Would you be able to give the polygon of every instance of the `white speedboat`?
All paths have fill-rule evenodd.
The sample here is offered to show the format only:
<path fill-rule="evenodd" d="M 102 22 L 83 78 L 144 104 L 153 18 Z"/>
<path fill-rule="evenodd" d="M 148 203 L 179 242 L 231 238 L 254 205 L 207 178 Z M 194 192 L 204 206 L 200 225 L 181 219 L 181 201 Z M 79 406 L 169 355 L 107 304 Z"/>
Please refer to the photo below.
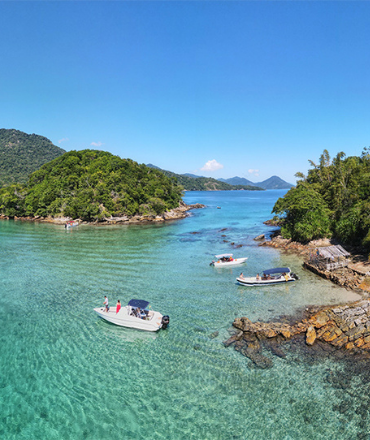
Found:
<path fill-rule="evenodd" d="M 244 277 L 242 274 L 236 279 L 239 284 L 246 286 L 260 286 L 276 284 L 282 284 L 295 281 L 299 279 L 297 275 L 291 272 L 290 267 L 284 267 L 278 268 L 264 270 L 261 275 L 257 273 L 257 276 L 253 277 Z"/>
<path fill-rule="evenodd" d="M 169 318 L 166 314 L 164 317 L 161 313 L 154 311 L 148 309 L 150 303 L 144 300 L 132 299 L 127 306 L 121 307 L 117 314 L 116 311 L 116 307 L 110 307 L 108 312 L 106 312 L 104 307 L 95 308 L 94 311 L 103 319 L 116 325 L 126 327 L 138 329 L 146 331 L 156 331 L 162 328 L 165 329 L 169 323 Z"/>
<path fill-rule="evenodd" d="M 241 264 L 245 262 L 248 258 L 249 257 L 239 258 L 233 258 L 233 254 L 222 254 L 218 255 L 215 255 L 216 261 L 214 260 L 209 264 L 212 265 L 216 267 L 227 267 Z"/>
<path fill-rule="evenodd" d="M 65 224 L 65 228 L 68 229 L 73 228 L 71 227 L 75 227 L 79 225 L 78 221 L 72 220 L 71 221 L 67 221 Z"/>

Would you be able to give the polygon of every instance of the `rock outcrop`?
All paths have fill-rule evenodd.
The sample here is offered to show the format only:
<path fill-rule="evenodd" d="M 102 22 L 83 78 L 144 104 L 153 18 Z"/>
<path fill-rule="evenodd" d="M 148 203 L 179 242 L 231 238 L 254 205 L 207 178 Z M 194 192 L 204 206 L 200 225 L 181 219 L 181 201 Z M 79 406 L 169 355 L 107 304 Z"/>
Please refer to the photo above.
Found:
<path fill-rule="evenodd" d="M 328 344 L 334 348 L 343 350 L 350 354 L 354 353 L 365 352 L 370 356 L 370 299 L 365 299 L 348 305 L 329 307 L 317 308 L 306 311 L 306 317 L 300 321 L 289 324 L 285 322 L 253 322 L 245 317 L 235 319 L 233 325 L 239 331 L 224 343 L 225 347 L 235 343 L 235 349 L 250 359 L 254 365 L 260 368 L 267 368 L 272 366 L 272 361 L 263 354 L 262 347 L 265 347 L 280 357 L 285 356 L 278 345 L 298 335 L 305 335 L 305 343 L 309 346 L 313 346 L 318 343 Z"/>

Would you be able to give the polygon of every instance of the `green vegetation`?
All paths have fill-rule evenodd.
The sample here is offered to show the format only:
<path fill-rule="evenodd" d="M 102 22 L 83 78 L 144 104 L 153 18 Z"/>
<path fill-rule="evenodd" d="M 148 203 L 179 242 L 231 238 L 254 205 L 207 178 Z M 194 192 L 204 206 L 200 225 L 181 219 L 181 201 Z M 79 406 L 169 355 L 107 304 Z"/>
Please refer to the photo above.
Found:
<path fill-rule="evenodd" d="M 263 190 L 262 188 L 250 185 L 232 185 L 222 181 L 211 178 L 203 177 L 199 177 L 195 178 L 177 174 L 169 171 L 161 170 L 165 175 L 169 177 L 176 178 L 179 184 L 183 186 L 185 191 L 201 191 L 224 190 Z"/>
<path fill-rule="evenodd" d="M 107 152 L 90 150 L 68 152 L 44 165 L 30 176 L 27 186 L 17 184 L 0 189 L 0 213 L 10 216 L 65 216 L 73 218 L 80 218 L 87 221 L 100 220 L 110 216 L 157 215 L 179 206 L 183 188 L 173 179 L 166 177 L 162 172 L 137 163 L 128 159 L 122 159 Z"/>
<path fill-rule="evenodd" d="M 369 183 L 370 173 L 370 150 L 366 148 L 360 157 L 346 157 L 343 152 L 337 154 L 335 158 L 331 160 L 328 151 L 324 150 L 318 165 L 310 160 L 311 167 L 306 178 L 302 173 L 295 174 L 299 179 L 297 186 L 289 190 L 287 194 L 276 202 L 272 212 L 283 216 L 283 223 L 281 231 L 283 236 L 298 241 L 305 242 L 315 239 L 333 236 L 345 243 L 362 244 L 370 249 L 370 187 Z"/>
<path fill-rule="evenodd" d="M 28 180 L 30 174 L 38 169 L 44 164 L 64 154 L 64 150 L 52 144 L 52 142 L 46 138 L 35 134 L 29 134 L 13 129 L 0 129 L 0 187 L 14 183 L 21 183 L 25 184 Z"/>

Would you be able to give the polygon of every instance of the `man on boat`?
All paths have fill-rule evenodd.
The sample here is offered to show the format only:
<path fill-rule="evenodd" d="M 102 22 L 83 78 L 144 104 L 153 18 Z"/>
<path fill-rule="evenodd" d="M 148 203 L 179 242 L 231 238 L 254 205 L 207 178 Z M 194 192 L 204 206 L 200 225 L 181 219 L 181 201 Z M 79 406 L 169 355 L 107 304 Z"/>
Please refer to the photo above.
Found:
<path fill-rule="evenodd" d="M 109 311 L 109 307 L 108 300 L 107 296 L 104 296 L 104 301 L 103 305 L 105 306 L 105 310 L 103 311 L 107 312 Z"/>

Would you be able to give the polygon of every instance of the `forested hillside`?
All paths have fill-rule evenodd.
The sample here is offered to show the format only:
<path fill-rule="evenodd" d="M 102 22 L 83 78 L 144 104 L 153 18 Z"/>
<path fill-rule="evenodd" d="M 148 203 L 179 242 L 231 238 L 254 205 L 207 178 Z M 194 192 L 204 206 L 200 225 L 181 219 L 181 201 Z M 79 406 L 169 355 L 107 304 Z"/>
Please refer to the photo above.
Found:
<path fill-rule="evenodd" d="M 122 159 L 107 152 L 91 150 L 71 151 L 47 163 L 31 175 L 27 185 L 13 185 L 0 189 L 0 214 L 11 216 L 67 216 L 73 218 L 80 218 L 87 221 L 100 220 L 111 216 L 154 215 L 160 214 L 178 206 L 182 196 L 182 187 L 173 179 L 166 177 L 162 172 L 137 163 L 129 159 Z"/>
<path fill-rule="evenodd" d="M 331 160 L 327 149 L 320 157 L 319 164 L 309 161 L 312 167 L 306 177 L 301 173 L 295 174 L 299 179 L 297 186 L 289 190 L 285 196 L 277 201 L 273 209 L 274 214 L 282 215 L 284 219 L 281 231 L 284 237 L 303 242 L 324 237 L 336 237 L 345 243 L 360 244 L 370 248 L 370 150 L 365 148 L 361 156 L 346 157 L 343 151 Z"/>
<path fill-rule="evenodd" d="M 44 164 L 65 153 L 65 150 L 53 145 L 51 141 L 45 137 L 34 134 L 29 134 L 13 129 L 0 129 L 0 187 L 12 183 L 26 183 L 30 174 L 38 169 Z"/>
<path fill-rule="evenodd" d="M 177 174 L 170 171 L 162 170 L 154 165 L 148 164 L 151 168 L 159 169 L 167 176 L 176 178 L 179 184 L 183 186 L 185 191 L 196 191 L 231 190 L 262 190 L 262 188 L 256 186 L 248 185 L 232 185 L 223 181 L 211 178 L 205 177 L 197 177 L 194 175 L 189 175 Z"/>

